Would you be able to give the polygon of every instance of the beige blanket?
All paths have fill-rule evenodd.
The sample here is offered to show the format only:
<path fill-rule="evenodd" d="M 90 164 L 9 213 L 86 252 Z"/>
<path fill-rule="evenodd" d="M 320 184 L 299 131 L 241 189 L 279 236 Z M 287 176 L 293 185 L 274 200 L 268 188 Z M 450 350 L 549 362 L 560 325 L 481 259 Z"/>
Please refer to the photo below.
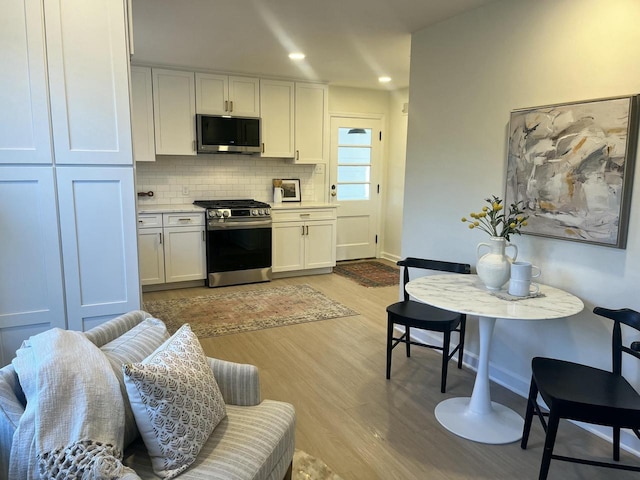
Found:
<path fill-rule="evenodd" d="M 80 332 L 62 330 L 56 328 L 30 338 L 17 352 L 13 363 L 27 400 L 27 405 L 13 438 L 9 478 L 24 479 L 113 479 L 120 478 L 128 480 L 140 479 L 134 472 L 121 464 L 124 429 L 124 403 L 117 378 L 104 354 Z"/>

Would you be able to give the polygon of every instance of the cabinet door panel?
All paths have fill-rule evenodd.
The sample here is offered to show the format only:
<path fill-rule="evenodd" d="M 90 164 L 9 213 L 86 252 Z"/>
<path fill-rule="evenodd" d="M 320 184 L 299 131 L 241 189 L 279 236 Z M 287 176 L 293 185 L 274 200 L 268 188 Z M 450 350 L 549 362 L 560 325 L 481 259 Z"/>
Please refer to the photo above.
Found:
<path fill-rule="evenodd" d="M 205 232 L 203 225 L 196 227 L 174 227 L 164 228 L 165 275 L 166 283 L 205 279 L 205 257 L 206 253 Z"/>
<path fill-rule="evenodd" d="M 306 238 L 306 269 L 332 267 L 336 264 L 336 221 L 324 222 L 308 222 L 306 228 L 308 228 Z"/>
<path fill-rule="evenodd" d="M 261 139 L 263 146 L 262 157 L 290 158 L 294 156 L 294 82 L 267 80 L 260 80 Z"/>
<path fill-rule="evenodd" d="M 288 222 L 284 223 L 272 223 L 272 269 L 273 273 L 300 270 L 304 268 L 304 248 L 305 238 L 303 234 L 304 230 L 304 222 Z"/>
<path fill-rule="evenodd" d="M 131 66 L 131 106 L 133 151 L 134 161 L 155 161 L 155 142 L 153 112 L 153 102 L 151 69 L 146 67 Z"/>
<path fill-rule="evenodd" d="M 37 0 L 3 1 L 0 19 L 0 51 L 8 53 L 2 56 L 2 67 L 0 73 L 0 163 L 51 163 L 52 159 L 51 151 L 46 78 L 45 49 L 42 23 L 43 19 L 42 3 Z"/>
<path fill-rule="evenodd" d="M 82 330 L 120 314 L 140 308 L 140 291 L 139 287 L 134 180 L 133 168 L 85 167 L 59 167 L 57 173 L 61 232 L 68 318 L 68 328 Z"/>
<path fill-rule="evenodd" d="M 54 137 L 55 161 L 59 164 L 132 164 L 132 155 L 127 46 L 126 40 L 124 2 L 116 0 L 45 0 L 45 17 L 52 125 Z"/>
<path fill-rule="evenodd" d="M 7 206 L 0 216 L 0 296 L 0 365 L 8 364 L 22 340 L 29 336 L 53 327 L 66 328 L 59 238 L 52 167 L 30 167 L 0 167 L 0 204 Z"/>
<path fill-rule="evenodd" d="M 327 139 L 328 101 L 328 90 L 327 85 L 296 83 L 295 110 L 295 126 L 296 152 L 295 163 L 326 163 L 328 151 Z"/>
<path fill-rule="evenodd" d="M 229 105 L 224 103 L 228 100 L 228 76 L 222 75 L 199 73 L 195 73 L 196 91 L 196 113 L 203 114 L 220 115 L 224 115 L 228 114 L 227 109 Z"/>
<path fill-rule="evenodd" d="M 162 228 L 144 228 L 138 230 L 138 242 L 139 266 L 141 285 L 163 284 L 165 280 L 163 237 L 163 233 Z"/>
<path fill-rule="evenodd" d="M 232 116 L 249 117 L 260 117 L 260 111 L 259 78 L 239 77 L 231 76 L 229 79 L 229 100 L 233 102 L 230 106 L 230 112 Z"/>
<path fill-rule="evenodd" d="M 154 120 L 155 128 L 156 154 L 187 155 L 195 155 L 195 96 L 194 73 L 159 69 L 153 69 Z"/>

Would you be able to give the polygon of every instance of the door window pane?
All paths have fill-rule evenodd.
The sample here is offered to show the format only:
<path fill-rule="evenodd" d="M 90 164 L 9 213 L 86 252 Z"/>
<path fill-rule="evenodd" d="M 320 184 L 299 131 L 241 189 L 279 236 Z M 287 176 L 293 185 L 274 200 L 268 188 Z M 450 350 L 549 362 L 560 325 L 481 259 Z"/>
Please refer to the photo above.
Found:
<path fill-rule="evenodd" d="M 372 129 L 352 128 L 348 128 L 340 127 L 339 130 L 339 136 L 338 141 L 339 145 L 371 145 Z"/>
<path fill-rule="evenodd" d="M 338 184 L 337 189 L 338 191 L 337 196 L 338 200 L 365 200 L 369 199 L 369 184 Z"/>
<path fill-rule="evenodd" d="M 337 194 L 338 200 L 346 201 L 369 200 L 370 192 L 371 159 L 372 149 L 372 128 L 354 128 L 340 127 L 338 133 L 337 187 Z"/>
<path fill-rule="evenodd" d="M 370 166 L 338 166 L 338 183 L 362 182 L 361 183 L 369 182 L 370 172 Z"/>

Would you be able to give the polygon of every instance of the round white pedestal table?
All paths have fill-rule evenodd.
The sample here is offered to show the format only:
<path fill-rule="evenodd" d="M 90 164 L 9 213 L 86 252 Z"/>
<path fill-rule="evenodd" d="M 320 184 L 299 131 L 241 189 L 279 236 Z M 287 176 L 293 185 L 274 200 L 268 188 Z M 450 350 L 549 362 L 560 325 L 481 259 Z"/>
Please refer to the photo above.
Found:
<path fill-rule="evenodd" d="M 436 406 L 435 413 L 437 420 L 448 430 L 466 439 L 489 444 L 507 444 L 521 439 L 524 420 L 520 415 L 508 407 L 491 401 L 489 374 L 489 358 L 490 346 L 496 319 L 539 320 L 562 318 L 579 313 L 584 307 L 583 302 L 574 295 L 556 288 L 540 284 L 541 296 L 510 301 L 499 298 L 486 289 L 476 275 L 440 274 L 418 278 L 407 283 L 406 290 L 415 299 L 439 308 L 479 317 L 479 361 L 472 396 L 452 398 L 443 401 Z"/>

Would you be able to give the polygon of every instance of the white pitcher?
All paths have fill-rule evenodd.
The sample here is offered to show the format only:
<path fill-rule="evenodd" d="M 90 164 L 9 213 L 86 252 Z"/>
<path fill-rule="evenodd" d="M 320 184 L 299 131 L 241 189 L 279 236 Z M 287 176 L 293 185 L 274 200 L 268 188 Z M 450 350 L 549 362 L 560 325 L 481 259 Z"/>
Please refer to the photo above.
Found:
<path fill-rule="evenodd" d="M 488 290 L 500 290 L 503 285 L 509 280 L 511 264 L 516 259 L 518 252 L 517 246 L 510 244 L 502 237 L 490 237 L 489 243 L 480 243 L 477 247 L 477 253 L 478 261 L 476 267 L 478 276 L 485 285 Z M 514 249 L 513 258 L 505 254 L 505 249 L 510 247 Z M 488 247 L 491 251 L 481 256 L 480 251 L 482 247 Z"/>
<path fill-rule="evenodd" d="M 282 203 L 283 197 L 283 188 L 279 187 L 274 187 L 273 199 L 274 203 Z"/>

